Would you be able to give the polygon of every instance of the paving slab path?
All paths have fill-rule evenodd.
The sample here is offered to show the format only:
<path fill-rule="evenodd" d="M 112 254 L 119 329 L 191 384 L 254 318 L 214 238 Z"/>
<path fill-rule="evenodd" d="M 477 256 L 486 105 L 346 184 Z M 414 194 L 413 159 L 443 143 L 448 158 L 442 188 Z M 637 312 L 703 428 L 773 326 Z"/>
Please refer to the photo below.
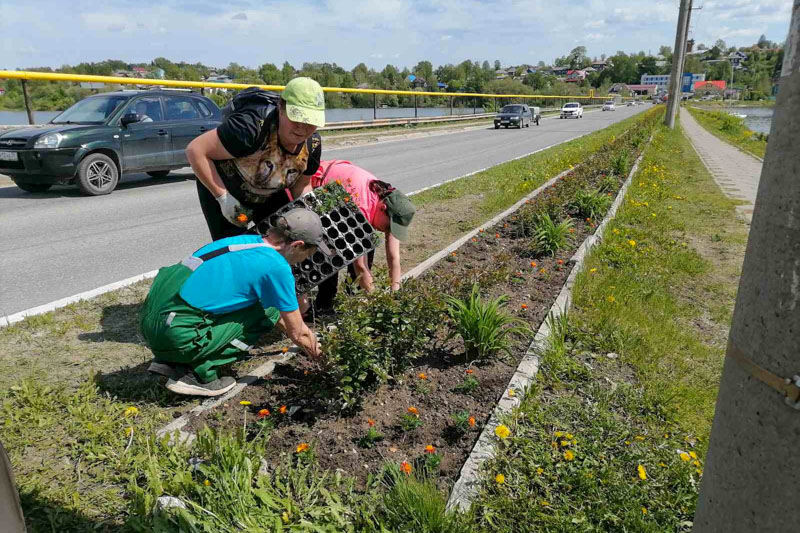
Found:
<path fill-rule="evenodd" d="M 727 196 L 747 203 L 736 207 L 737 213 L 750 224 L 762 168 L 762 162 L 755 157 L 718 138 L 708 131 L 697 122 L 687 110 L 681 108 L 680 113 L 681 125 L 701 159 L 723 192 Z"/>

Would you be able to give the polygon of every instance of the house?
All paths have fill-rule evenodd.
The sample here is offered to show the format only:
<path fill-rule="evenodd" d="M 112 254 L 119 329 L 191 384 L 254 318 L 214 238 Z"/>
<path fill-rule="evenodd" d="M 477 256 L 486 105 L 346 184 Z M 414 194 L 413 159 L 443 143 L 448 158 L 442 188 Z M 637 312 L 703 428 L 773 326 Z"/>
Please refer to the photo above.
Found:
<path fill-rule="evenodd" d="M 446 83 L 442 82 L 437 82 L 437 87 L 440 89 L 446 90 L 448 87 L 448 85 Z"/>
<path fill-rule="evenodd" d="M 741 70 L 739 69 L 745 68 L 740 64 L 748 59 L 748 55 L 741 51 L 737 51 L 728 55 L 727 58 L 731 63 L 734 69 Z"/>
<path fill-rule="evenodd" d="M 135 74 L 131 71 L 123 70 L 117 70 L 119 71 L 115 71 L 111 74 L 115 77 L 133 77 L 134 75 Z"/>
<path fill-rule="evenodd" d="M 558 77 L 562 77 L 567 75 L 570 69 L 569 67 L 553 67 L 552 69 L 552 73 L 553 75 Z"/>
<path fill-rule="evenodd" d="M 628 85 L 624 83 L 614 83 L 609 89 L 609 94 L 616 94 L 624 96 L 630 96 L 634 93 L 630 89 Z"/>
<path fill-rule="evenodd" d="M 640 79 L 640 85 L 650 85 L 654 84 L 658 86 L 657 92 L 667 92 L 671 75 L 667 74 L 655 75 L 647 74 L 643 74 Z M 699 82 L 705 81 L 705 73 L 697 74 L 691 73 L 692 78 L 691 80 L 692 84 Z"/>
<path fill-rule="evenodd" d="M 233 79 L 227 75 L 218 75 L 209 75 L 204 81 L 212 83 L 232 83 Z M 223 94 L 228 92 L 228 88 L 210 88 L 206 90 L 211 94 L 218 93 L 223 93 Z"/>
<path fill-rule="evenodd" d="M 649 97 L 655 95 L 658 91 L 658 86 L 654 84 L 631 84 L 627 86 L 632 95 L 642 96 Z"/>
<path fill-rule="evenodd" d="M 576 83 L 585 80 L 586 76 L 586 72 L 583 70 L 568 70 L 564 81 L 570 83 Z"/>
<path fill-rule="evenodd" d="M 596 61 L 592 62 L 591 67 L 596 71 L 600 72 L 607 68 L 611 67 L 612 65 L 610 61 L 600 60 L 602 61 Z"/>
<path fill-rule="evenodd" d="M 410 84 L 412 88 L 425 88 L 427 85 L 424 78 L 420 77 L 410 74 L 406 79 Z"/>
<path fill-rule="evenodd" d="M 369 84 L 367 83 L 361 83 L 356 86 L 357 89 L 367 89 L 369 88 Z"/>
<path fill-rule="evenodd" d="M 145 78 L 147 77 L 149 73 L 149 69 L 144 67 L 133 67 L 132 70 L 135 76 L 141 78 Z"/>
<path fill-rule="evenodd" d="M 495 71 L 495 79 L 504 79 L 508 77 L 505 70 L 499 69 Z"/>
<path fill-rule="evenodd" d="M 742 91 L 740 88 L 735 88 L 732 86 L 727 87 L 723 93 L 723 97 L 726 99 L 737 100 L 741 99 L 741 95 Z"/>
<path fill-rule="evenodd" d="M 702 81 L 694 83 L 693 89 L 696 96 L 722 96 L 726 89 L 726 80 L 711 80 L 709 81 Z"/>
<path fill-rule="evenodd" d="M 662 68 L 666 66 L 667 64 L 666 58 L 662 55 L 658 55 L 657 57 L 656 55 L 656 60 L 655 64 L 657 67 Z"/>

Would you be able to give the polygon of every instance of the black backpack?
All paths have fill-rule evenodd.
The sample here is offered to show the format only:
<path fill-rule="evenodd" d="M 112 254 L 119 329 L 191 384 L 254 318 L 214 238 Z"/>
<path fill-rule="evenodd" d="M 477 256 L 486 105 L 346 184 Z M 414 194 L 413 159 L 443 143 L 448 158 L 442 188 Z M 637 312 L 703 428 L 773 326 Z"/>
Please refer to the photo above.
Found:
<path fill-rule="evenodd" d="M 222 110 L 222 120 L 224 121 L 235 111 L 251 108 L 261 117 L 265 118 L 275 110 L 279 104 L 280 95 L 275 92 L 266 90 L 256 87 L 248 87 L 240 92 L 227 103 Z"/>

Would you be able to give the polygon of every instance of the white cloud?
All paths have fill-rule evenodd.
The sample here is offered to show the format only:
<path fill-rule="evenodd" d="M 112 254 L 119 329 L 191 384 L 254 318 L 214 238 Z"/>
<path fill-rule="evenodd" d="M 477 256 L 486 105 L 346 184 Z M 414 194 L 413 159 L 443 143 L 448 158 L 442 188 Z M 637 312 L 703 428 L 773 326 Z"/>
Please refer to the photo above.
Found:
<path fill-rule="evenodd" d="M 454 37 L 451 35 L 442 35 L 440 38 L 441 41 L 447 41 L 452 39 Z"/>
<path fill-rule="evenodd" d="M 599 33 L 591 33 L 586 35 L 582 39 L 578 39 L 574 42 L 580 42 L 584 41 L 588 42 L 604 40 L 609 36 Z"/>
<path fill-rule="evenodd" d="M 601 19 L 599 20 L 595 20 L 584 23 L 583 27 L 586 28 L 592 28 L 594 29 L 604 27 L 606 24 L 605 20 Z"/>

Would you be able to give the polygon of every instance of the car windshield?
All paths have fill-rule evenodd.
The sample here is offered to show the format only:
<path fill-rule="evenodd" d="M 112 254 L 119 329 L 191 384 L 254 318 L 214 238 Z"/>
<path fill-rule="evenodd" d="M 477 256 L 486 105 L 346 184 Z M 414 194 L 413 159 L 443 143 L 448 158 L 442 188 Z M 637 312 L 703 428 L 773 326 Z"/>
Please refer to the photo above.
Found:
<path fill-rule="evenodd" d="M 518 105 L 507 105 L 502 108 L 501 113 L 520 113 L 522 110 L 522 106 Z"/>
<path fill-rule="evenodd" d="M 97 96 L 84 99 L 78 102 L 53 119 L 51 123 L 55 124 L 76 123 L 102 123 L 106 121 L 121 104 L 128 100 L 128 96 Z"/>
<path fill-rule="evenodd" d="M 564 105 L 565 108 L 575 108 L 579 107 L 579 104 L 577 103 L 569 103 Z"/>

